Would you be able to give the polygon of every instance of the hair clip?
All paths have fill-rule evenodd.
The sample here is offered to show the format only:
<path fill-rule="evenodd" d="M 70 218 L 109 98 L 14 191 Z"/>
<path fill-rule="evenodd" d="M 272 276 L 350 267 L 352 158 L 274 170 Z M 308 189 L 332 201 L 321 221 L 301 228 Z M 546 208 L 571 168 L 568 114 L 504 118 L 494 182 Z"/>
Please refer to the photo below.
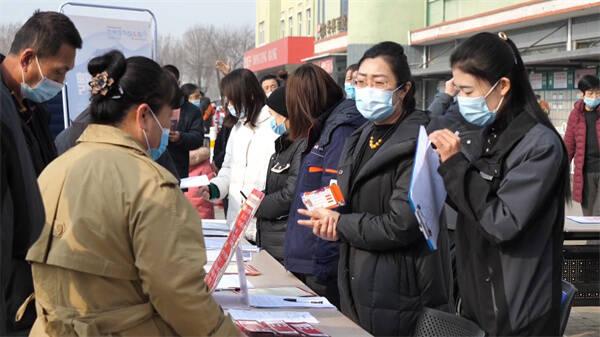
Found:
<path fill-rule="evenodd" d="M 516 52 L 518 52 L 514 50 L 512 45 L 510 44 L 509 43 L 509 47 L 513 56 L 514 62 L 514 64 L 518 64 L 518 63 Z M 508 44 L 508 37 L 506 33 L 504 32 L 498 32 L 498 34 L 499 38 L 503 40 L 504 42 Z"/>
<path fill-rule="evenodd" d="M 109 77 L 107 72 L 103 70 L 103 72 L 96 74 L 88 84 L 91 88 L 91 91 L 93 95 L 99 94 L 105 97 L 111 87 L 115 82 L 112 78 Z"/>

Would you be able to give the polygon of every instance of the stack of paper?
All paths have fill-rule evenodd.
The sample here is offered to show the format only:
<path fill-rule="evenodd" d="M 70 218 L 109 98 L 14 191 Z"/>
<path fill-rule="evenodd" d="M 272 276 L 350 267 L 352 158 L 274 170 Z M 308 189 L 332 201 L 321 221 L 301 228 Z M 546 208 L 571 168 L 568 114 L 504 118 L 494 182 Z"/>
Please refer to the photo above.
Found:
<path fill-rule="evenodd" d="M 218 284 L 216 288 L 218 290 L 236 290 L 240 289 L 240 280 L 238 275 L 223 275 Z M 252 288 L 254 287 L 249 280 L 247 283 L 248 288 Z"/>
<path fill-rule="evenodd" d="M 266 322 L 270 322 L 283 321 L 287 323 L 304 323 L 302 322 L 317 324 L 320 322 L 313 316 L 307 312 L 274 311 L 265 311 L 245 310 L 229 309 L 228 312 L 234 320 L 246 320 Z"/>
<path fill-rule="evenodd" d="M 596 216 L 590 216 L 586 217 L 582 216 L 567 216 L 567 218 L 575 222 L 582 224 L 596 224 L 600 225 L 600 217 Z"/>
<path fill-rule="evenodd" d="M 258 308 L 336 308 L 324 297 L 293 297 L 269 295 L 249 295 L 249 305 Z"/>
<path fill-rule="evenodd" d="M 181 189 L 196 187 L 205 186 L 207 186 L 211 183 L 206 175 L 201 175 L 203 176 L 199 176 L 189 177 L 181 179 L 180 186 Z"/>

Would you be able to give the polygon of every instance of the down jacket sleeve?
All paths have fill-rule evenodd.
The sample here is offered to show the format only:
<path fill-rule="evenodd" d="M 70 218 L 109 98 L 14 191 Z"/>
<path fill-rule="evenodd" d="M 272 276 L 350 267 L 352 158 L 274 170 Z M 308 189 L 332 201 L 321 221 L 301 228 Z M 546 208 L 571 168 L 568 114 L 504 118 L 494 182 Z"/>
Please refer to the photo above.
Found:
<path fill-rule="evenodd" d="M 482 178 L 478 171 L 473 167 L 462 153 L 457 154 L 441 164 L 439 171 L 444 180 L 449 197 L 460 212 L 464 214 L 480 224 L 480 228 L 491 241 L 499 244 L 510 241 L 519 235 L 530 223 L 535 222 L 533 218 L 548 199 L 550 194 L 556 193 L 555 183 L 560 176 L 561 163 L 563 159 L 563 150 L 557 139 L 553 142 L 549 137 L 540 137 L 535 142 L 529 142 L 526 137 L 520 142 L 527 143 L 528 149 L 518 154 L 521 158 L 515 158 L 513 167 L 508 167 L 497 191 L 493 190 L 490 184 Z"/>
<path fill-rule="evenodd" d="M 408 191 L 412 172 L 413 160 L 407 160 L 399 166 L 399 171 L 392 196 L 389 202 L 389 212 L 381 215 L 375 215 L 367 213 L 360 213 L 342 214 L 337 225 L 337 230 L 341 240 L 346 241 L 353 246 L 359 249 L 374 251 L 383 251 L 397 249 L 402 246 L 407 246 L 413 243 L 421 237 L 418 223 L 413 213 L 410 208 L 408 200 Z"/>

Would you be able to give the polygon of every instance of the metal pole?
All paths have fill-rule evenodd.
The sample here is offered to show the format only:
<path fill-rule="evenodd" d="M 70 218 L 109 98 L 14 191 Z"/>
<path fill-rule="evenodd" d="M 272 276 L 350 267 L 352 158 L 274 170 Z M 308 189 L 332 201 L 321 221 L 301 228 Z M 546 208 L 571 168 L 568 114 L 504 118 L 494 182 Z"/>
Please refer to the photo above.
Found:
<path fill-rule="evenodd" d="M 566 51 L 571 51 L 572 49 L 572 18 L 569 17 L 568 19 L 567 26 L 567 40 Z"/>

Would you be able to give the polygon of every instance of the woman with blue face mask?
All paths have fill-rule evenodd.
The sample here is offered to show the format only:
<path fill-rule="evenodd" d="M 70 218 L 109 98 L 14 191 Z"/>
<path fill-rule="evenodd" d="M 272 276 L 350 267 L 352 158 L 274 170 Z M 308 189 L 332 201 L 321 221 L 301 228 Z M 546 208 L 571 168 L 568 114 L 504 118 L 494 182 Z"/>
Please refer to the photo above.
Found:
<path fill-rule="evenodd" d="M 583 216 L 600 216 L 600 81 L 597 76 L 587 75 L 578 82 L 578 89 L 581 91 L 583 98 L 575 102 L 574 107 L 569 116 L 567 127 L 564 138 L 567 148 L 569 163 L 574 159 L 575 167 L 575 173 L 573 179 L 573 199 L 581 204 Z"/>
<path fill-rule="evenodd" d="M 468 122 L 482 126 L 482 151 L 477 157 L 469 158 L 462 153 L 460 136 L 448 130 L 435 131 L 430 136 L 431 142 L 435 145 L 441 161 L 439 172 L 444 181 L 450 203 L 458 212 L 455 234 L 457 280 L 460 296 L 459 314 L 475 322 L 490 336 L 559 336 L 561 297 L 561 258 L 565 203 L 569 198 L 569 168 L 566 149 L 560 136 L 538 103 L 528 79 L 528 75 L 516 45 L 504 34 L 480 33 L 466 40 L 452 54 L 450 60 L 455 85 L 458 89 L 458 108 Z"/>
<path fill-rule="evenodd" d="M 211 296 L 204 282 L 206 255 L 201 223 L 196 211 L 181 192 L 177 179 L 155 161 L 165 150 L 169 134 L 168 127 L 172 110 L 170 104 L 176 90 L 175 80 L 153 60 L 143 57 L 125 58 L 120 51 L 112 51 L 89 61 L 88 70 L 92 76 L 90 110 L 93 121 L 82 134 L 77 145 L 51 163 L 40 175 L 39 182 L 47 217 L 41 235 L 28 252 L 27 259 L 31 264 L 34 283 L 37 320 L 32 329 L 32 336 L 78 335 L 82 328 L 94 335 L 148 336 L 199 335 L 239 335 L 237 328 Z"/>
<path fill-rule="evenodd" d="M 346 70 L 344 86 L 345 96 L 346 94 L 346 99 L 354 100 L 356 96 L 355 94 L 356 88 L 356 80 L 358 68 L 358 64 L 351 64 Z"/>
<path fill-rule="evenodd" d="M 369 121 L 348 138 L 339 163 L 337 181 L 345 198 L 346 206 L 338 210 L 317 209 L 313 211 L 299 210 L 307 218 L 298 222 L 312 229 L 314 233 L 324 240 L 340 242 L 340 253 L 338 281 L 342 312 L 375 336 L 409 336 L 423 307 L 448 308 L 450 275 L 447 254 L 447 238 L 442 230 L 437 251 L 430 251 L 408 202 L 408 191 L 412 173 L 415 144 L 420 128 L 428 123 L 426 112 L 415 109 L 414 86 L 406 56 L 401 45 L 393 42 L 384 42 L 374 46 L 366 52 L 360 61 L 356 83 L 356 105 L 361 114 Z"/>
<path fill-rule="evenodd" d="M 271 123 L 271 129 L 280 137 L 275 140 L 275 152 L 271 157 L 268 168 L 265 189 L 265 197 L 256 213 L 257 223 L 257 245 L 267 251 L 280 262 L 283 262 L 284 241 L 290 207 L 294 198 L 295 187 L 304 143 L 303 139 L 291 140 L 288 130 L 289 126 L 288 113 L 285 102 L 286 96 L 286 87 L 281 87 L 274 90 L 267 99 L 267 105 L 272 116 Z"/>
<path fill-rule="evenodd" d="M 264 190 L 271 157 L 275 150 L 275 141 L 279 136 L 273 130 L 271 126 L 272 117 L 266 104 L 266 96 L 254 73 L 247 69 L 235 69 L 221 80 L 221 92 L 225 99 L 223 106 L 229 110 L 228 123 L 232 120 L 236 123 L 232 129 L 226 147 L 224 161 L 218 175 L 212 179 L 209 186 L 200 187 L 198 194 L 208 200 L 228 199 L 227 220 L 228 225 L 233 224 L 247 196 L 251 193 L 253 189 Z M 252 242 L 256 242 L 256 218 L 253 218 L 246 232 L 246 239 Z"/>

